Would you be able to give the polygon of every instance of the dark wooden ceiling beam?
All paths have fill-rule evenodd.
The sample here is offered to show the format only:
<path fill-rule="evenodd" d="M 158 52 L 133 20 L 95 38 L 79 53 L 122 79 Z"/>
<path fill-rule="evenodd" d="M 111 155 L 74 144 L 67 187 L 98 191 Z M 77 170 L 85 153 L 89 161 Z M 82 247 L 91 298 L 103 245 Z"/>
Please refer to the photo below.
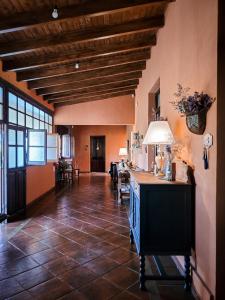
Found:
<path fill-rule="evenodd" d="M 80 89 L 79 91 L 73 91 L 75 90 L 70 91 L 62 92 L 61 93 L 45 95 L 44 98 L 45 100 L 49 101 L 71 96 L 82 96 L 82 95 L 94 93 L 99 92 L 103 92 L 107 90 L 114 90 L 122 89 L 127 87 L 131 87 L 134 89 L 136 88 L 139 82 L 138 78 L 133 80 L 131 80 L 121 83 L 122 82 L 118 82 L 102 85 L 104 86 L 99 86 L 87 88 Z"/>
<path fill-rule="evenodd" d="M 0 22 L 0 33 L 14 32 L 19 30 L 23 30 L 33 26 L 37 26 L 41 24 L 56 22 L 70 18 L 75 18 L 90 17 L 99 16 L 111 13 L 115 13 L 130 10 L 128 9 L 139 7 L 146 5 L 147 6 L 151 5 L 155 3 L 165 3 L 175 1 L 173 0 L 119 0 L 121 1 L 109 0 L 105 1 L 99 0 L 85 2 L 78 5 L 74 5 L 62 7 L 59 8 L 59 19 L 54 19 L 51 17 L 52 9 L 46 7 L 39 10 L 37 8 L 32 13 L 31 11 L 27 12 L 19 13 L 9 16 L 5 17 L 1 17 Z"/>
<path fill-rule="evenodd" d="M 94 58 L 106 56 L 113 54 L 117 54 L 127 52 L 149 48 L 152 46 L 156 45 L 156 35 L 151 35 L 144 39 L 136 40 L 124 43 L 118 43 L 102 45 L 98 47 L 79 49 L 70 50 L 66 51 L 62 51 L 53 55 L 48 54 L 40 56 L 34 55 L 31 57 L 25 59 L 21 56 L 11 59 L 3 60 L 3 71 L 11 71 L 26 70 L 36 68 L 53 64 L 58 63 L 64 63 L 69 61 L 80 60 L 90 58 Z"/>
<path fill-rule="evenodd" d="M 155 31 L 164 25 L 164 16 L 158 16 L 147 19 L 138 19 L 138 20 L 120 24 L 110 25 L 98 26 L 77 31 L 68 32 L 64 32 L 59 35 L 51 35 L 43 37 L 38 39 L 22 40 L 14 41 L 14 43 L 10 42 L 5 43 L 0 43 L 0 57 L 8 56 L 27 53 L 37 50 L 45 48 L 51 49 L 59 45 L 72 45 L 78 44 L 82 42 L 94 42 L 98 40 L 113 38 L 133 34 L 151 31 Z"/>
<path fill-rule="evenodd" d="M 125 89 L 117 91 L 107 91 L 104 93 L 93 95 L 87 95 L 80 97 L 72 97 L 69 99 L 64 100 L 66 99 L 57 100 L 59 101 L 53 103 L 55 107 L 65 105 L 74 104 L 84 102 L 88 102 L 92 101 L 99 100 L 116 97 L 119 96 L 130 95 L 134 94 L 135 90 L 125 88 Z"/>
<path fill-rule="evenodd" d="M 51 67 L 44 67 L 27 71 L 23 71 L 17 72 L 17 81 L 26 81 L 38 79 L 45 78 L 74 73 L 78 74 L 81 72 L 93 70 L 120 65 L 133 62 L 140 62 L 146 60 L 150 58 L 150 49 L 143 49 L 145 50 L 131 51 L 126 53 L 111 55 L 84 60 L 80 63 L 79 69 L 75 69 L 75 65 L 76 61 L 71 62 L 63 65 L 59 65 Z"/>
<path fill-rule="evenodd" d="M 124 82 L 128 80 L 138 79 L 142 76 L 142 72 L 140 71 L 138 72 L 133 72 L 125 74 L 121 74 L 113 76 L 100 78 L 102 79 L 101 80 L 97 79 L 85 80 L 86 81 L 73 82 L 66 84 L 45 88 L 37 89 L 36 91 L 37 95 L 45 96 L 43 95 L 45 95 L 58 93 L 68 91 L 74 90 L 78 90 L 87 87 L 94 87 L 103 85 L 108 83 L 119 82 Z"/>
<path fill-rule="evenodd" d="M 42 79 L 30 81 L 28 83 L 28 88 L 31 89 L 37 89 L 42 88 L 59 85 L 71 82 L 79 82 L 83 80 L 94 79 L 99 78 L 99 80 L 104 77 L 117 75 L 118 74 L 126 74 L 131 72 L 135 72 L 144 70 L 146 66 L 146 62 L 142 62 L 138 63 L 131 63 L 124 65 L 115 66 L 110 68 L 102 68 L 102 69 L 83 72 L 76 74 L 70 74 L 46 79 Z"/>

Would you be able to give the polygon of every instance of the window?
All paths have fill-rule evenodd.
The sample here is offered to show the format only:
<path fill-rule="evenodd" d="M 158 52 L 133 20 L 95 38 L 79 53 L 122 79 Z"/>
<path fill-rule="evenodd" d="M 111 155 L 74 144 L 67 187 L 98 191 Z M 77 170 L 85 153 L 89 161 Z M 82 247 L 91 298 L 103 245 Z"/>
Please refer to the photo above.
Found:
<path fill-rule="evenodd" d="M 25 131 L 10 127 L 8 130 L 8 168 L 10 169 L 17 168 L 21 168 L 25 166 Z"/>
<path fill-rule="evenodd" d="M 65 134 L 63 135 L 62 136 L 62 157 L 66 158 L 70 158 L 71 156 L 71 143 L 70 136 L 69 134 Z"/>
<path fill-rule="evenodd" d="M 59 142 L 58 144 L 59 139 L 59 135 L 57 134 L 48 134 L 47 137 L 47 161 L 50 162 L 57 162 L 58 160 L 58 154 Z"/>
<path fill-rule="evenodd" d="M 17 125 L 28 128 L 33 129 L 46 129 L 48 133 L 52 133 L 53 120 L 52 116 L 35 105 L 33 105 L 30 103 L 18 97 L 14 94 L 10 92 L 8 94 L 8 119 L 9 123 L 13 125 Z M 0 91 L 0 121 L 1 119 L 1 113 L 3 116 L 3 103 L 1 101 L 1 89 Z"/>
<path fill-rule="evenodd" d="M 28 162 L 27 160 L 28 165 L 45 165 L 46 163 L 47 152 L 46 147 L 47 138 L 46 131 L 44 130 L 35 130 L 29 129 L 28 132 Z"/>

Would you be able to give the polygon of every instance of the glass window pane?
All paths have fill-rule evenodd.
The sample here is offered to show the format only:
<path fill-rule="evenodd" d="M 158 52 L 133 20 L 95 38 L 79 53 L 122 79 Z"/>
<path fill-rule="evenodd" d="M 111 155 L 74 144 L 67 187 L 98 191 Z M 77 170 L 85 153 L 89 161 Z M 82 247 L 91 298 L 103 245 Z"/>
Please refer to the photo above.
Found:
<path fill-rule="evenodd" d="M 45 129 L 45 125 L 43 121 L 42 123 L 40 120 L 40 129 Z"/>
<path fill-rule="evenodd" d="M 53 119 L 52 121 L 52 116 L 49 115 L 49 124 L 52 125 L 52 123 Z"/>
<path fill-rule="evenodd" d="M 9 97 L 9 101 L 8 99 L 9 103 L 9 107 L 11 107 L 17 109 L 17 98 L 14 94 L 10 93 L 8 95 Z"/>
<path fill-rule="evenodd" d="M 45 124 L 45 128 L 48 132 L 48 126 L 49 126 L 46 122 Z"/>
<path fill-rule="evenodd" d="M 16 166 L 16 147 L 11 147 L 11 145 L 8 149 L 8 167 L 11 168 L 15 168 Z"/>
<path fill-rule="evenodd" d="M 45 144 L 45 140 L 46 134 L 43 130 L 43 132 L 29 132 L 29 145 L 32 146 L 44 146 Z"/>
<path fill-rule="evenodd" d="M 32 162 L 43 162 L 45 159 L 45 151 L 44 147 L 29 147 L 29 161 Z"/>
<path fill-rule="evenodd" d="M 0 104 L 0 120 L 4 119 L 3 118 L 3 106 L 4 105 Z"/>
<path fill-rule="evenodd" d="M 0 87 L 0 103 L 3 103 L 3 89 L 4 88 Z"/>
<path fill-rule="evenodd" d="M 34 120 L 34 127 L 33 128 L 35 129 L 39 129 L 39 120 L 35 119 Z"/>
<path fill-rule="evenodd" d="M 70 158 L 70 135 L 64 134 L 66 135 L 62 135 L 62 156 L 66 158 Z"/>
<path fill-rule="evenodd" d="M 46 112 L 45 114 L 45 122 L 48 123 L 49 121 L 49 116 Z"/>
<path fill-rule="evenodd" d="M 53 160 L 56 161 L 58 160 L 57 153 L 57 149 L 55 148 L 47 148 L 47 160 L 50 161 L 50 160 L 53 161 Z"/>
<path fill-rule="evenodd" d="M 24 132 L 23 131 L 19 131 L 18 129 L 17 134 L 17 145 L 22 146 L 24 145 Z"/>
<path fill-rule="evenodd" d="M 23 167 L 24 165 L 24 147 L 17 147 L 17 167 Z"/>
<path fill-rule="evenodd" d="M 17 124 L 17 111 L 16 111 L 13 109 L 9 108 L 9 122 L 15 124 Z"/>
<path fill-rule="evenodd" d="M 11 145 L 16 145 L 16 130 L 10 129 L 8 131 L 8 144 Z"/>
<path fill-rule="evenodd" d="M 25 101 L 20 98 L 18 98 L 18 110 L 22 112 L 25 112 Z"/>
<path fill-rule="evenodd" d="M 45 111 L 40 110 L 40 120 L 44 121 L 44 114 L 45 116 L 44 112 Z"/>
<path fill-rule="evenodd" d="M 52 127 L 53 126 L 49 125 L 49 133 L 52 133 Z"/>
<path fill-rule="evenodd" d="M 25 126 L 25 114 L 18 112 L 18 125 L 23 126 Z"/>
<path fill-rule="evenodd" d="M 31 115 L 32 117 L 33 113 L 33 106 L 27 102 L 26 103 L 26 114 Z"/>
<path fill-rule="evenodd" d="M 48 133 L 47 138 L 47 147 L 53 147 L 57 148 L 58 140 L 58 136 L 57 134 L 49 135 Z"/>
<path fill-rule="evenodd" d="M 31 128 L 33 128 L 33 121 L 32 117 L 28 116 L 26 116 L 26 127 Z"/>
<path fill-rule="evenodd" d="M 34 117 L 38 119 L 39 119 L 39 109 L 36 107 L 34 107 L 33 114 Z"/>

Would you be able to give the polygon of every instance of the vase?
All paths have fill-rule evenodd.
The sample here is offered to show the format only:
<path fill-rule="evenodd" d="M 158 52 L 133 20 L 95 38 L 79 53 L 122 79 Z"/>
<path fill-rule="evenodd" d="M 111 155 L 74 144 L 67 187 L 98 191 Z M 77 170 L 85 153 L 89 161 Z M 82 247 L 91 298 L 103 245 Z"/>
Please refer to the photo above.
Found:
<path fill-rule="evenodd" d="M 204 109 L 197 113 L 190 114 L 186 115 L 186 124 L 189 130 L 190 131 L 195 134 L 202 135 L 204 132 L 206 127 L 206 123 L 207 109 Z"/>

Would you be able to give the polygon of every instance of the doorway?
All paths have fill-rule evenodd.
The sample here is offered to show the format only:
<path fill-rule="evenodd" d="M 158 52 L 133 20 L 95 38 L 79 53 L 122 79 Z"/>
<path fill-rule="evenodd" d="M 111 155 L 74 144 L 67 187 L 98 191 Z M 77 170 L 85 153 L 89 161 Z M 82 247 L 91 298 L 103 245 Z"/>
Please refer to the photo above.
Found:
<path fill-rule="evenodd" d="M 90 143 L 91 147 L 90 152 L 90 156 L 91 172 L 105 172 L 105 136 L 91 136 L 90 139 Z"/>

